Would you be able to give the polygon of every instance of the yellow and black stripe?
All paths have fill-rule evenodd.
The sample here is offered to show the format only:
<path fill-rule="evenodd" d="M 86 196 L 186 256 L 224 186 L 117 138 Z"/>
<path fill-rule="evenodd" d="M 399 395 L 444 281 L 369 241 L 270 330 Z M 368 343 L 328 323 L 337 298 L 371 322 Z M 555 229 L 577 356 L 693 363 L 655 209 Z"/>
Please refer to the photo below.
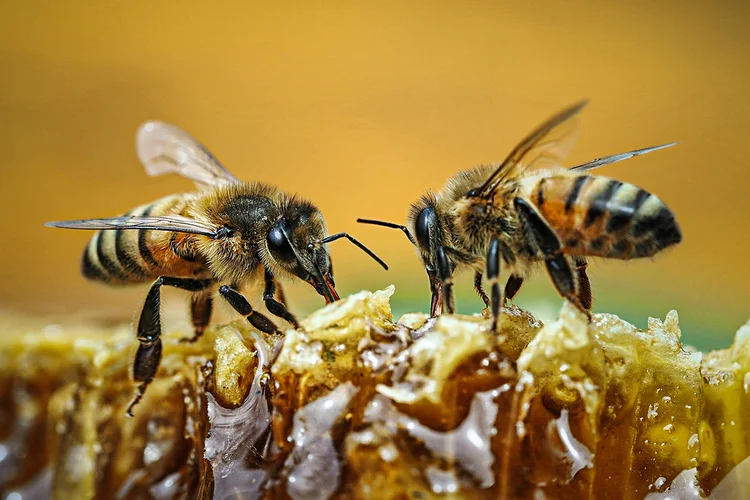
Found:
<path fill-rule="evenodd" d="M 651 256 L 663 249 L 681 241 L 681 234 L 672 212 L 654 195 L 629 183 L 603 177 L 586 175 L 580 176 L 561 175 L 541 179 L 534 191 L 533 200 L 540 213 L 557 235 L 567 254 L 597 256 L 624 259 Z"/>
<path fill-rule="evenodd" d="M 174 233 L 141 229 L 118 229 L 114 230 L 97 231 L 88 244 L 82 258 L 81 271 L 86 278 L 114 285 L 121 285 L 147 282 L 164 275 L 178 277 L 186 275 L 192 278 L 195 269 L 201 266 L 201 262 L 196 256 L 184 251 L 178 252 L 176 241 L 181 235 Z M 175 195 L 158 200 L 151 204 L 141 206 L 125 214 L 129 216 L 170 215 L 182 215 L 186 205 L 182 196 Z"/>

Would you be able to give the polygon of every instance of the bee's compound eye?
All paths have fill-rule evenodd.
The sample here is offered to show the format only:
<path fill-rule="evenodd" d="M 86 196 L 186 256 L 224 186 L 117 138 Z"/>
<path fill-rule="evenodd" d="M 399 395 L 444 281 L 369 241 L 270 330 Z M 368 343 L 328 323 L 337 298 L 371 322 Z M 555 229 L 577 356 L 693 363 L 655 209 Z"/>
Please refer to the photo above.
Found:
<path fill-rule="evenodd" d="M 270 230 L 266 238 L 268 247 L 274 257 L 280 260 L 287 261 L 294 260 L 296 257 L 290 243 L 285 234 L 280 227 L 276 226 Z"/>
<path fill-rule="evenodd" d="M 465 196 L 468 197 L 474 197 L 478 196 L 479 192 L 479 189 L 477 188 L 473 188 L 467 192 Z"/>
<path fill-rule="evenodd" d="M 416 236 L 419 243 L 423 248 L 429 248 L 429 243 L 430 227 L 436 224 L 436 214 L 433 207 L 427 207 L 420 212 L 415 225 Z"/>

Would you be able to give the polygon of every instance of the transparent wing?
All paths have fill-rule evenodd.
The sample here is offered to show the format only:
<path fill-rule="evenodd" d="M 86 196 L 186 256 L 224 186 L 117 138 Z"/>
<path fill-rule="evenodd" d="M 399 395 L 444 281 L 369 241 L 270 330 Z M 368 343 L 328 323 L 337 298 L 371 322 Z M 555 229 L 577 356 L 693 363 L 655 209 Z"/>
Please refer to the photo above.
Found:
<path fill-rule="evenodd" d="M 568 158 L 579 136 L 579 122 L 574 116 L 553 129 L 531 148 L 525 156 L 519 160 L 515 167 L 516 171 L 535 169 L 542 169 L 556 167 L 561 167 L 564 160 Z"/>
<path fill-rule="evenodd" d="M 130 230 L 141 229 L 163 231 L 170 231 L 202 235 L 214 237 L 218 234 L 219 228 L 214 225 L 179 216 L 122 216 L 122 217 L 90 219 L 49 222 L 44 225 L 51 227 L 90 230 L 114 230 L 123 229 Z"/>
<path fill-rule="evenodd" d="M 577 123 L 574 118 L 588 102 L 584 100 L 560 112 L 549 119 L 537 128 L 515 147 L 508 156 L 477 191 L 478 196 L 489 197 L 502 181 L 514 176 L 524 169 L 540 167 L 550 165 L 559 165 L 571 150 L 577 136 Z"/>
<path fill-rule="evenodd" d="M 606 165 L 622 161 L 627 159 L 670 147 L 671 147 L 679 143 L 675 142 L 641 149 L 595 159 L 586 163 L 572 167 L 570 167 L 570 170 L 583 171 L 587 171 Z"/>
<path fill-rule="evenodd" d="M 162 175 L 166 173 L 175 173 L 192 180 L 201 187 L 216 186 L 239 182 L 206 148 L 186 132 L 178 127 L 159 121 L 149 121 L 139 127 L 136 137 L 136 151 L 139 158 L 149 175 L 154 176 Z"/>

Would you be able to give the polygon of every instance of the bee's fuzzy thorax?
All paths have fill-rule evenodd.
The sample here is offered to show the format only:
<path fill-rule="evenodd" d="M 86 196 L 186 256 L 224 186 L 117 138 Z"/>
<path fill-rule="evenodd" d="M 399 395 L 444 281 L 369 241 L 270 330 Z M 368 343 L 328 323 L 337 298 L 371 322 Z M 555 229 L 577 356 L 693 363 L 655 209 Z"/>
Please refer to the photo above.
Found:
<path fill-rule="evenodd" d="M 472 189 L 479 187 L 488 177 L 497 166 L 489 163 L 489 165 L 482 165 L 469 169 L 463 170 L 449 179 L 446 183 L 444 188 L 439 197 L 443 203 L 449 203 L 458 200 L 466 195 Z"/>
<path fill-rule="evenodd" d="M 211 189 L 201 193 L 196 199 L 191 210 L 191 215 L 197 218 L 201 217 L 206 218 L 215 223 L 218 222 L 227 223 L 227 208 L 234 201 L 239 199 L 256 198 L 268 199 L 269 201 L 277 199 L 282 192 L 276 187 L 269 184 L 258 182 L 247 183 L 242 182 L 238 183 L 229 184 Z"/>
<path fill-rule="evenodd" d="M 226 240 L 213 240 L 205 237 L 196 242 L 200 252 L 205 256 L 207 263 L 215 276 L 220 279 L 240 283 L 252 280 L 253 273 L 261 264 L 281 278 L 294 276 L 294 272 L 277 261 L 270 253 L 266 243 L 266 236 L 271 228 L 283 221 L 289 232 L 289 236 L 302 261 L 309 259 L 306 253 L 307 245 L 325 237 L 327 233 L 326 221 L 319 209 L 311 202 L 296 195 L 289 194 L 274 186 L 259 182 L 230 184 L 207 191 L 196 197 L 193 203 L 191 216 L 219 226 L 226 226 L 239 233 L 240 238 L 230 238 Z"/>

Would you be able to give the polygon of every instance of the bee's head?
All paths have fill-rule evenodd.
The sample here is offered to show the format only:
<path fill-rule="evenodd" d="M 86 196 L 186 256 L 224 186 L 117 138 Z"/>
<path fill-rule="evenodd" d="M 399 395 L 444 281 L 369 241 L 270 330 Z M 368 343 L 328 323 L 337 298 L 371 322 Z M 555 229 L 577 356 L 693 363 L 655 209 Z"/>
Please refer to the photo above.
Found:
<path fill-rule="evenodd" d="M 321 212 L 311 204 L 291 197 L 281 206 L 281 216 L 276 223 L 268 229 L 265 240 L 268 256 L 274 263 L 288 273 L 292 274 L 310 283 L 329 303 L 339 299 L 333 280 L 331 261 L 326 244 L 341 238 L 346 238 L 366 253 L 387 270 L 387 265 L 364 245 L 347 233 L 339 233 L 328 236 L 325 222 Z"/>
<path fill-rule="evenodd" d="M 205 198 L 193 216 L 209 217 L 207 221 L 219 228 L 214 237 L 202 239 L 199 243 L 213 272 L 219 279 L 238 284 L 252 280 L 259 269 L 265 267 L 277 276 L 293 276 L 308 282 L 329 302 L 339 299 L 333 281 L 330 258 L 325 244 L 321 243 L 327 233 L 325 221 L 319 209 L 307 201 L 285 194 L 272 186 L 242 183 L 229 186 Z"/>
<path fill-rule="evenodd" d="M 275 188 L 264 185 L 237 184 L 229 187 L 208 198 L 204 206 L 195 212 L 210 217 L 208 222 L 220 228 L 212 238 L 203 238 L 199 243 L 215 276 L 233 283 L 247 282 L 257 270 L 264 267 L 277 276 L 293 276 L 309 283 L 329 303 L 339 299 L 335 287 L 327 244 L 342 237 L 347 238 L 387 269 L 386 264 L 355 239 L 343 232 L 328 237 L 325 220 L 319 209 L 309 202 L 294 196 L 287 195 Z"/>
<path fill-rule="evenodd" d="M 358 218 L 359 223 L 376 225 L 401 230 L 415 247 L 428 275 L 432 294 L 431 307 L 430 311 L 433 316 L 439 313 L 442 302 L 442 279 L 448 279 L 455 269 L 455 264 L 446 253 L 447 244 L 445 227 L 441 222 L 440 210 L 437 197 L 433 192 L 429 192 L 413 204 L 409 213 L 406 226 L 381 220 Z"/>
<path fill-rule="evenodd" d="M 320 295 L 329 303 L 339 299 L 332 274 L 332 266 L 327 246 L 323 241 L 327 233 L 325 222 L 321 212 L 310 203 L 291 203 L 283 207 L 281 217 L 266 231 L 264 246 L 266 253 L 266 260 L 275 271 L 293 275 L 311 284 Z"/>
<path fill-rule="evenodd" d="M 433 193 L 428 193 L 412 206 L 408 219 L 407 225 L 414 236 L 413 241 L 429 278 L 432 295 L 431 314 L 436 314 L 442 303 L 442 291 L 440 271 L 442 267 L 445 280 L 454 272 L 455 264 L 441 250 L 447 245 L 445 231 L 440 223 L 439 210 L 436 198 Z"/>

